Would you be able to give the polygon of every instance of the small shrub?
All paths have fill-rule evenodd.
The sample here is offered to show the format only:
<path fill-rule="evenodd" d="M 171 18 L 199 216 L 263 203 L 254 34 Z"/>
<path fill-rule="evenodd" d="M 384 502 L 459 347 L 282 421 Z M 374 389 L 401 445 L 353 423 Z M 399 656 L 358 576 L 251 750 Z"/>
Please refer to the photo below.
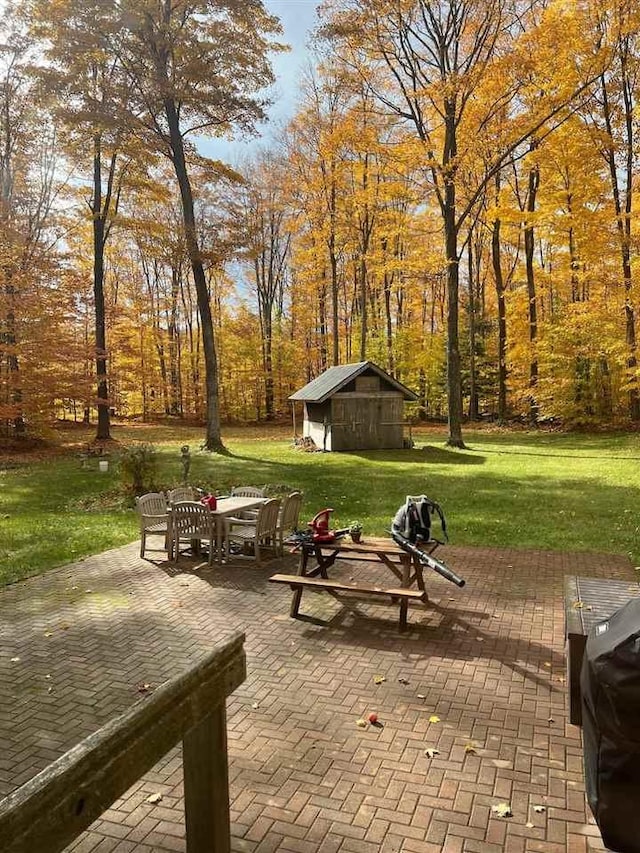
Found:
<path fill-rule="evenodd" d="M 141 443 L 124 447 L 119 456 L 119 466 L 121 478 L 125 489 L 136 496 L 154 490 L 157 473 L 157 454 L 154 446 L 149 443 Z"/>

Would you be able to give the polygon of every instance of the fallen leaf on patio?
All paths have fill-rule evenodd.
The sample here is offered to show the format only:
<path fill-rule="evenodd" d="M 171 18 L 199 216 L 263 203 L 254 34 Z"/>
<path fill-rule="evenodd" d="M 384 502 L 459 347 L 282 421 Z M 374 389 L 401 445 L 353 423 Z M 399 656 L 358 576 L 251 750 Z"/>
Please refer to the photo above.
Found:
<path fill-rule="evenodd" d="M 425 749 L 425 754 L 429 759 L 434 758 L 434 756 L 439 755 L 439 751 L 437 749 L 433 748 L 429 748 Z"/>
<path fill-rule="evenodd" d="M 51 632 L 46 632 L 44 635 L 45 639 L 46 638 L 53 636 L 53 633 Z"/>
<path fill-rule="evenodd" d="M 137 688 L 138 692 L 142 693 L 146 693 L 150 691 L 151 689 L 151 684 L 149 683 L 140 683 Z"/>
<path fill-rule="evenodd" d="M 80 588 L 77 586 L 72 586 L 71 589 L 73 591 L 77 590 Z"/>
<path fill-rule="evenodd" d="M 555 722 L 555 719 L 553 717 L 549 717 L 548 720 L 549 723 L 551 723 Z"/>
<path fill-rule="evenodd" d="M 551 662 L 545 662 L 544 665 L 545 667 L 550 668 L 552 666 Z"/>
<path fill-rule="evenodd" d="M 47 692 L 47 693 L 51 694 L 53 691 L 53 687 L 51 686 L 49 686 Z"/>
<path fill-rule="evenodd" d="M 533 811 L 537 813 L 543 813 L 546 811 L 546 807 L 541 805 L 534 805 L 533 807 Z"/>
<path fill-rule="evenodd" d="M 20 661 L 20 657 L 15 657 L 10 659 L 11 662 L 18 662 Z"/>
<path fill-rule="evenodd" d="M 435 724 L 440 722 L 440 718 L 437 715 L 433 715 L 429 717 L 429 723 L 431 723 Z"/>
<path fill-rule="evenodd" d="M 423 700 L 427 697 L 423 694 L 418 693 L 416 697 Z"/>
<path fill-rule="evenodd" d="M 510 804 L 506 803 L 501 803 L 491 807 L 491 811 L 499 816 L 504 818 L 513 816 L 511 809 Z"/>
<path fill-rule="evenodd" d="M 467 743 L 465 746 L 465 753 L 470 754 L 476 754 L 476 748 L 474 744 L 472 743 Z"/>
<path fill-rule="evenodd" d="M 63 624 L 59 627 L 61 627 L 61 630 L 67 630 L 70 628 L 69 624 Z"/>
<path fill-rule="evenodd" d="M 356 725 L 359 727 L 364 728 L 367 726 L 367 722 L 365 719 L 361 718 L 357 720 L 356 721 Z"/>
<path fill-rule="evenodd" d="M 585 609 L 588 611 L 592 611 L 593 609 L 594 608 L 590 605 L 588 605 Z"/>
<path fill-rule="evenodd" d="M 47 674 L 43 677 L 48 680 L 49 678 L 50 680 L 52 676 L 49 674 Z"/>
<path fill-rule="evenodd" d="M 410 682 L 409 681 L 406 677 L 402 677 L 402 676 L 398 678 L 398 682 L 404 685 L 409 685 Z"/>
<path fill-rule="evenodd" d="M 260 707 L 258 702 L 254 702 L 251 707 L 253 708 L 251 709 L 259 709 L 259 707 Z"/>
<path fill-rule="evenodd" d="M 526 828 L 533 828 L 534 826 L 534 824 L 530 822 L 529 822 L 525 824 Z"/>
<path fill-rule="evenodd" d="M 376 685 L 382 684 L 382 683 L 386 681 L 385 677 L 381 675 L 376 675 L 373 680 Z"/>
<path fill-rule="evenodd" d="M 578 600 L 574 602 L 573 606 L 574 608 L 579 609 L 583 608 L 583 602 L 580 600 Z"/>
<path fill-rule="evenodd" d="M 499 618 L 499 615 L 495 614 L 492 614 L 492 618 L 497 619 Z"/>
<path fill-rule="evenodd" d="M 87 589 L 86 588 L 85 593 L 89 594 L 93 592 L 92 591 L 91 589 Z"/>
<path fill-rule="evenodd" d="M 163 799 L 162 794 L 158 793 L 153 793 L 146 798 L 145 802 L 152 804 L 156 804 L 158 803 Z"/>

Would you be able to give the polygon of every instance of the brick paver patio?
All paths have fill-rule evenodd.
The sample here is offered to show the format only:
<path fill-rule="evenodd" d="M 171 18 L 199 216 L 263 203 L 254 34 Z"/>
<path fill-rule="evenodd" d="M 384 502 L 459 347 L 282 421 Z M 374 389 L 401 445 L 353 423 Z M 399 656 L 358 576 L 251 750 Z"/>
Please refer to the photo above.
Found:
<path fill-rule="evenodd" d="M 7 794 L 100 725 L 140 698 L 140 684 L 156 685 L 177 672 L 233 628 L 247 631 L 248 681 L 231 697 L 228 707 L 233 847 L 234 851 L 309 853 L 455 853 L 459 851 L 573 853 L 604 849 L 585 811 L 579 731 L 567 722 L 565 704 L 562 583 L 565 573 L 635 579 L 626 558 L 600 555 L 450 548 L 441 550 L 449 564 L 468 579 L 463 591 L 430 576 L 431 607 L 411 607 L 409 632 L 397 633 L 397 608 L 349 599 L 346 608 L 327 595 L 305 592 L 302 610 L 312 618 L 302 622 L 288 619 L 289 589 L 266 583 L 273 571 L 293 568 L 293 557 L 258 568 L 245 564 L 193 571 L 194 563 L 184 562 L 179 569 L 140 560 L 136 543 L 6 588 L 0 594 L 0 795 Z M 70 848 L 75 853 L 184 851 L 180 751 L 174 750 Z M 376 710 L 383 726 L 356 727 L 356 718 Z M 510 802 L 514 817 L 501 819 L 490 808 L 500 802 Z M 351 565 L 344 572 L 348 577 L 373 570 Z M 157 805 L 144 802 L 151 793 L 163 794 Z"/>

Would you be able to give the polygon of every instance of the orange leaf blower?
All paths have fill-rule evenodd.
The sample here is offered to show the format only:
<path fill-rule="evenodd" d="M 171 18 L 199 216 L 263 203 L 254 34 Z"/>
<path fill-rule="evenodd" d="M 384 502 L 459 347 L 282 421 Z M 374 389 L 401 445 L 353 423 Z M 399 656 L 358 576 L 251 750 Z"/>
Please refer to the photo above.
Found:
<path fill-rule="evenodd" d="M 330 515 L 334 510 L 331 508 L 325 508 L 316 514 L 312 520 L 307 524 L 311 529 L 313 542 L 318 544 L 327 543 L 331 543 L 347 534 L 349 529 L 347 528 L 335 531 L 330 530 Z"/>

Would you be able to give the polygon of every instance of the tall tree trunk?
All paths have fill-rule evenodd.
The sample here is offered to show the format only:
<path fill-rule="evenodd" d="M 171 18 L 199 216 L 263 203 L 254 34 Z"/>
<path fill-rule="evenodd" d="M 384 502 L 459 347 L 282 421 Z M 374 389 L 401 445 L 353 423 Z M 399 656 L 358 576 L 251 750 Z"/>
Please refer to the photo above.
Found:
<path fill-rule="evenodd" d="M 534 228 L 532 217 L 535 211 L 540 178 L 539 167 L 536 163 L 529 171 L 528 179 L 527 216 L 524 232 L 525 261 L 528 303 L 528 316 L 530 349 L 529 380 L 529 393 L 530 407 L 529 412 L 532 423 L 537 423 L 539 416 L 539 405 L 537 399 L 538 369 L 537 348 L 537 303 L 534 264 L 534 247 L 535 243 Z M 537 149 L 537 143 L 534 139 L 530 145 L 530 151 Z"/>
<path fill-rule="evenodd" d="M 328 244 L 331 274 L 331 300 L 332 322 L 332 363 L 335 367 L 340 363 L 339 338 L 339 307 L 338 264 L 336 250 L 336 219 L 337 193 L 335 173 L 335 163 L 332 158 L 331 166 L 330 209 L 330 231 Z"/>
<path fill-rule="evenodd" d="M 469 346 L 470 352 L 469 371 L 470 375 L 469 386 L 469 419 L 473 421 L 479 419 L 479 407 L 476 372 L 476 309 L 474 287 L 476 274 L 473 255 L 473 229 L 470 230 L 467 246 L 468 264 L 468 289 L 469 299 L 468 303 L 469 323 Z"/>
<path fill-rule="evenodd" d="M 492 224 L 492 263 L 496 289 L 498 313 L 498 417 L 500 422 L 505 422 L 507 413 L 507 390 L 506 383 L 507 379 L 506 352 L 507 337 L 505 292 L 501 261 L 501 220 L 497 217 Z M 496 200 L 498 199 L 500 184 L 500 178 L 499 173 L 496 177 Z"/>
<path fill-rule="evenodd" d="M 110 420 L 107 375 L 106 325 L 104 287 L 104 251 L 106 239 L 102 192 L 102 155 L 100 135 L 95 135 L 94 140 L 93 201 L 92 205 L 93 221 L 93 251 L 94 255 L 93 272 L 94 307 L 95 313 L 95 337 L 97 392 L 97 408 L 98 416 L 96 440 L 110 440 Z"/>
<path fill-rule="evenodd" d="M 194 209 L 193 195 L 186 164 L 183 141 L 179 126 L 179 121 L 174 100 L 168 97 L 164 102 L 165 112 L 170 134 L 172 160 L 181 196 L 186 245 L 192 269 L 196 291 L 198 311 L 200 317 L 205 366 L 206 404 L 206 434 L 204 446 L 207 450 L 214 451 L 225 450 L 221 439 L 218 382 L 218 369 L 213 326 L 208 290 L 201 252 L 199 247 Z"/>
<path fill-rule="evenodd" d="M 447 102 L 445 106 L 445 155 L 443 159 L 445 170 L 445 179 L 443 213 L 447 269 L 447 293 L 448 301 L 447 324 L 447 375 L 448 397 L 448 421 L 449 433 L 447 444 L 452 447 L 465 448 L 462 436 L 462 414 L 461 364 L 459 346 L 459 282 L 458 225 L 456 221 L 456 190 L 454 170 L 457 153 L 455 115 L 455 104 Z"/>
<path fill-rule="evenodd" d="M 318 295 L 318 303 L 320 338 L 319 355 L 320 353 L 320 367 L 321 371 L 325 371 L 328 366 L 327 339 L 326 297 L 326 270 L 323 265 L 320 289 Z"/>
<path fill-rule="evenodd" d="M 619 170 L 616 162 L 611 109 L 606 80 L 602 76 L 603 113 L 606 129 L 610 140 L 605 150 L 605 156 L 609 169 L 613 195 L 619 241 L 625 298 L 625 334 L 627 349 L 627 366 L 628 378 L 631 384 L 629 391 L 629 416 L 635 420 L 640 418 L 640 398 L 636 376 L 637 364 L 637 348 L 635 326 L 635 314 L 632 298 L 631 235 L 631 220 L 633 189 L 634 137 L 632 88 L 628 75 L 626 56 L 623 49 L 621 60 L 621 84 L 623 92 L 624 106 L 625 136 L 624 142 L 625 160 L 624 168 Z M 620 184 L 620 176 L 624 176 L 624 206 Z"/>

